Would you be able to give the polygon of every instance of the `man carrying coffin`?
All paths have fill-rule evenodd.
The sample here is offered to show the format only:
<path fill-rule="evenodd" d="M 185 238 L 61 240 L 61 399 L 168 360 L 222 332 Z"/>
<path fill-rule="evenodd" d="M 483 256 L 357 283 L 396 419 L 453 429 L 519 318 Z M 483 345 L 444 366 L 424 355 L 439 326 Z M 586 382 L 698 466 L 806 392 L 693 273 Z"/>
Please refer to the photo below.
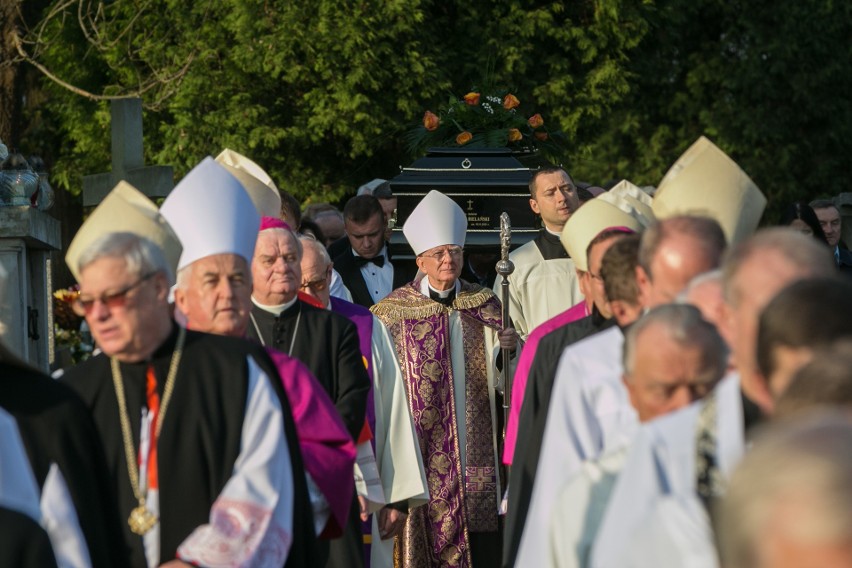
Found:
<path fill-rule="evenodd" d="M 127 554 L 126 566 L 140 567 L 194 565 L 244 566 L 283 566 L 292 543 L 294 490 L 289 445 L 284 426 L 284 396 L 279 383 L 261 370 L 248 342 L 182 330 L 171 320 L 168 295 L 181 247 L 174 233 L 147 198 L 124 182 L 92 213 L 71 244 L 66 260 L 81 285 L 77 302 L 102 352 L 64 374 L 64 380 L 75 389 L 91 412 L 106 453 L 112 492 L 118 504 Z"/>
<path fill-rule="evenodd" d="M 402 229 L 416 256 L 417 266 L 426 275 L 398 289 L 372 308 L 373 313 L 389 327 L 405 381 L 429 485 L 430 503 L 411 512 L 396 546 L 400 566 L 497 566 L 500 553 L 500 536 L 497 517 L 501 494 L 498 466 L 495 392 L 497 373 L 495 358 L 498 346 L 512 350 L 518 342 L 514 328 L 502 329 L 501 304 L 490 290 L 459 280 L 467 222 L 463 210 L 447 196 L 432 190 L 415 208 Z"/>
<path fill-rule="evenodd" d="M 211 162 L 199 167 L 197 173 L 184 179 L 170 194 L 159 210 L 181 240 L 183 251 L 178 265 L 175 307 L 185 318 L 187 329 L 244 338 L 249 321 L 251 282 L 249 265 L 253 256 L 260 220 L 258 209 L 267 194 L 278 195 L 265 185 L 245 186 L 218 165 Z M 330 536 L 338 536 L 346 522 L 352 497 L 350 481 L 355 457 L 355 447 L 332 402 L 322 387 L 301 362 L 271 348 L 266 348 L 271 359 L 258 364 L 272 363 L 275 369 L 267 369 L 269 376 L 280 377 L 293 411 L 297 436 L 302 455 L 313 512 L 315 533 Z M 305 527 L 293 527 L 297 532 Z"/>

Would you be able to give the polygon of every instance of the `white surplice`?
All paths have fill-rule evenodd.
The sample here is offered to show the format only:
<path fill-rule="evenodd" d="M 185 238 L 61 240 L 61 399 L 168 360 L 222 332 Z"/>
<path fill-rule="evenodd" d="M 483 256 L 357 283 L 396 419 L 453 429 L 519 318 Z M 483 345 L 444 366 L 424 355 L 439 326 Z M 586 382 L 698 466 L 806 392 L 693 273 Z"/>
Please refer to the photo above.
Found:
<path fill-rule="evenodd" d="M 38 486 L 20 436 L 16 420 L 4 410 L 0 409 L 0 471 L 0 506 L 25 514 L 37 522 L 41 523 L 40 499 Z"/>
<path fill-rule="evenodd" d="M 625 461 L 626 447 L 595 460 L 586 461 L 582 466 L 580 472 L 567 482 L 557 496 L 551 523 L 547 566 L 562 568 L 578 568 L 587 566 L 592 545 L 616 481 Z"/>
<path fill-rule="evenodd" d="M 379 477 L 386 504 L 407 501 L 409 509 L 426 504 L 429 498 L 428 485 L 419 444 L 408 404 L 405 388 L 394 345 L 386 326 L 373 315 L 372 338 L 373 382 L 376 428 L 374 433 L 376 461 L 379 469 Z M 389 568 L 393 566 L 393 539 L 381 540 L 378 527 L 378 515 L 374 514 L 372 525 L 371 567 L 376 568 Z"/>
<path fill-rule="evenodd" d="M 583 462 L 595 459 L 623 448 L 631 443 L 638 426 L 638 419 L 622 380 L 622 357 L 623 333 L 618 327 L 612 327 L 573 344 L 564 350 L 557 368 L 531 500 L 516 562 L 516 566 L 541 566 L 546 564 L 550 523 L 553 512 L 555 493 L 569 480 L 579 472 Z"/>
<path fill-rule="evenodd" d="M 696 437 L 698 420 L 706 399 L 680 410 L 644 424 L 639 429 L 613 493 L 593 547 L 590 566 L 601 568 L 615 566 L 652 566 L 661 568 L 690 567 L 700 568 L 717 566 L 711 527 L 705 510 L 696 494 Z M 742 403 L 738 374 L 731 372 L 716 386 L 717 422 L 717 464 L 724 478 L 728 477 L 744 453 L 744 428 Z"/>
<path fill-rule="evenodd" d="M 510 315 L 515 328 L 523 341 L 535 327 L 572 307 L 584 298 L 580 291 L 574 261 L 569 258 L 545 260 L 535 242 L 531 241 L 509 254 L 515 269 L 509 278 L 510 304 Z M 503 278 L 498 275 L 493 287 L 495 294 L 502 300 L 501 284 Z"/>
<path fill-rule="evenodd" d="M 331 284 L 330 282 L 329 289 L 330 295 L 347 301 L 352 303 L 352 296 L 350 292 L 343 282 L 342 278 L 336 270 L 332 269 Z"/>
<path fill-rule="evenodd" d="M 39 523 L 48 535 L 59 568 L 86 568 L 91 566 L 90 555 L 68 487 L 57 465 L 52 462 L 43 487 L 39 490 L 15 420 L 10 414 L 0 408 L 0 485 L 0 506 L 23 513 Z"/>
<path fill-rule="evenodd" d="M 252 359 L 248 357 L 248 393 L 239 454 L 235 462 L 233 473 L 211 508 L 209 523 L 198 527 L 182 543 L 178 549 L 178 558 L 191 564 L 212 567 L 236 567 L 279 568 L 284 565 L 292 543 L 294 494 L 290 455 L 283 427 L 283 416 L 280 401 L 267 376 Z"/>

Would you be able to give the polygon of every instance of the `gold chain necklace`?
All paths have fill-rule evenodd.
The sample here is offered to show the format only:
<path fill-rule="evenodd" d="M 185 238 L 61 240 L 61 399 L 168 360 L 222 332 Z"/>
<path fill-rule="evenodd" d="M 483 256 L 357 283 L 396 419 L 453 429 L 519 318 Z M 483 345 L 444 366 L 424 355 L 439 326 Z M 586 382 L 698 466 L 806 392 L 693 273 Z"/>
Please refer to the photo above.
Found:
<path fill-rule="evenodd" d="M 112 376 L 118 401 L 121 428 L 131 487 L 139 505 L 131 511 L 128 521 L 131 531 L 138 535 L 143 535 L 152 529 L 158 522 L 158 518 L 147 508 L 146 501 L 147 488 L 143 492 L 140 486 L 139 475 L 139 467 L 136 461 L 136 453 L 133 443 L 129 418 L 126 407 L 125 396 L 119 363 L 117 359 L 111 357 L 111 366 Z M 154 444 L 158 440 L 164 417 L 173 391 L 186 333 L 185 328 L 180 328 L 175 349 L 172 356 L 162 399 L 156 422 Z"/>

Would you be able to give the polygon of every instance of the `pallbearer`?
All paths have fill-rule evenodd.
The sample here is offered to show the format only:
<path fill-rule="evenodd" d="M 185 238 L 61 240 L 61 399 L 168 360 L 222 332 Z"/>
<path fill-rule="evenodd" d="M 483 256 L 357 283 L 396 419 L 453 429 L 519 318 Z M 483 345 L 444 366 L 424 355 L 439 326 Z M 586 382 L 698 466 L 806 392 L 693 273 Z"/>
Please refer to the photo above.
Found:
<path fill-rule="evenodd" d="M 499 348 L 516 349 L 517 336 L 513 328 L 502 329 L 501 304 L 490 290 L 459 280 L 467 222 L 463 210 L 445 195 L 433 190 L 419 203 L 402 229 L 417 258 L 417 266 L 426 275 L 398 289 L 371 309 L 390 329 L 407 388 L 408 399 L 420 443 L 429 486 L 430 502 L 410 513 L 401 537 L 397 537 L 396 552 L 402 566 L 494 566 L 498 564 L 501 546 L 497 515 L 501 492 L 496 445 L 498 435 L 494 392 L 498 374 L 496 359 Z"/>

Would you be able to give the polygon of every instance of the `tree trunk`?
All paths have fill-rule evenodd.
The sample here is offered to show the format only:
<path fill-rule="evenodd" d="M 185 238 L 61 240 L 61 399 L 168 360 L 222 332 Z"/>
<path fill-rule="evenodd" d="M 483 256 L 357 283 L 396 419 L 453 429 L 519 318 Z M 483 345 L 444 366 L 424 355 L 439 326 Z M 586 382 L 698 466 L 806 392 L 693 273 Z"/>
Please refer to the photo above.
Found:
<path fill-rule="evenodd" d="M 15 145 L 13 124 L 18 106 L 18 101 L 15 97 L 17 73 L 19 65 L 15 60 L 17 55 L 12 35 L 18 23 L 18 6 L 21 0 L 0 0 L 0 139 L 11 149 Z"/>

